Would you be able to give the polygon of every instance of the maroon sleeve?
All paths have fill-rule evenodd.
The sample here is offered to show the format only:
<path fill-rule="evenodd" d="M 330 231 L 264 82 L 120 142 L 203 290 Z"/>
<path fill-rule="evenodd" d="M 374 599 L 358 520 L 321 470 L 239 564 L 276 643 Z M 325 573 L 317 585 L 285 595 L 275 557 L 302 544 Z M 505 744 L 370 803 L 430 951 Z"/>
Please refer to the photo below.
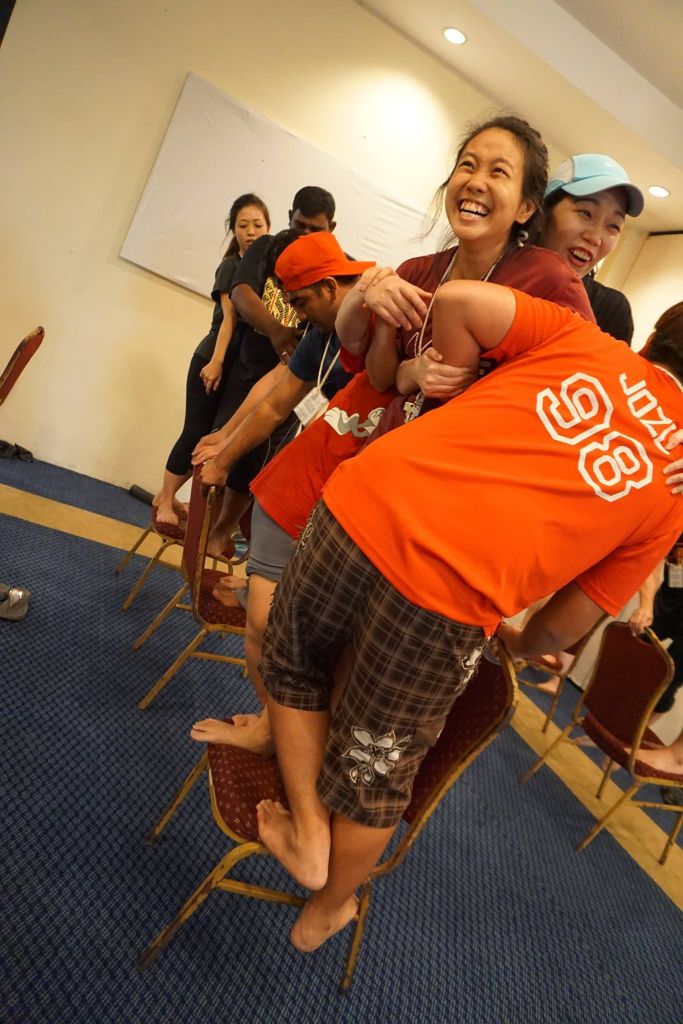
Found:
<path fill-rule="evenodd" d="M 531 246 L 512 250 L 503 258 L 490 277 L 492 282 L 509 286 L 534 297 L 542 298 L 573 310 L 591 322 L 596 321 L 584 286 L 580 278 L 562 259 L 558 254 L 540 247 Z"/>

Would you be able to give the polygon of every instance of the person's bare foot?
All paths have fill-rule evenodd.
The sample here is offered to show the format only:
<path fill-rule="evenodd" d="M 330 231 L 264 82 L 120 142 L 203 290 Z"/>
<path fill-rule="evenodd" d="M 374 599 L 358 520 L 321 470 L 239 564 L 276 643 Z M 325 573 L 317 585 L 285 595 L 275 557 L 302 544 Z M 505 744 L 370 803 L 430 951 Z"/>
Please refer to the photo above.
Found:
<path fill-rule="evenodd" d="M 231 722 L 213 719 L 206 719 L 195 722 L 190 731 L 191 738 L 198 742 L 230 745 L 245 749 L 264 757 L 271 757 L 274 751 L 274 746 L 267 719 L 264 723 L 261 715 L 235 715 Z"/>
<path fill-rule="evenodd" d="M 314 894 L 305 904 L 290 932 L 290 939 L 294 948 L 303 953 L 308 953 L 316 950 L 333 935 L 345 928 L 357 915 L 359 903 L 358 898 L 354 895 L 350 896 L 341 906 L 332 910 L 324 909 Z"/>
<path fill-rule="evenodd" d="M 154 499 L 153 504 L 156 511 L 156 518 L 157 522 L 165 523 L 165 524 L 177 526 L 179 521 L 178 513 L 175 508 L 173 499 L 169 500 L 165 495 L 161 494 Z"/>
<path fill-rule="evenodd" d="M 262 842 L 296 881 L 305 888 L 314 891 L 321 889 L 327 882 L 330 847 L 330 828 L 321 821 L 318 826 L 312 826 L 311 831 L 302 836 L 297 834 L 291 814 L 278 801 L 262 800 L 257 806 L 257 817 L 260 837 Z"/>
<path fill-rule="evenodd" d="M 213 528 L 209 534 L 207 542 L 207 555 L 214 557 L 232 557 L 235 553 L 235 548 L 229 533 Z"/>
<path fill-rule="evenodd" d="M 212 596 L 221 604 L 226 607 L 244 607 L 236 595 L 236 591 L 246 589 L 247 584 L 245 580 L 240 577 L 227 576 L 223 576 L 218 582 L 212 591 Z"/>
<path fill-rule="evenodd" d="M 646 750 L 641 748 L 638 760 L 642 761 L 646 765 L 659 771 L 670 773 L 672 777 L 683 774 L 683 745 L 670 746 L 672 747 L 663 746 Z"/>
<path fill-rule="evenodd" d="M 534 686 L 538 692 L 554 695 L 557 693 L 560 683 L 560 676 L 552 676 L 546 681 L 540 682 Z"/>

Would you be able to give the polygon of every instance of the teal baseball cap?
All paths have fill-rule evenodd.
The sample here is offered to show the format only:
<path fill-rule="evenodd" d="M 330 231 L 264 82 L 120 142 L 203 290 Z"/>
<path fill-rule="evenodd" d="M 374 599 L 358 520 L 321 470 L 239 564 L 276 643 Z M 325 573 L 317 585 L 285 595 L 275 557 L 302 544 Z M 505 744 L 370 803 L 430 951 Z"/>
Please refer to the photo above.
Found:
<path fill-rule="evenodd" d="M 545 193 L 545 198 L 560 190 L 577 197 L 589 196 L 603 190 L 618 187 L 624 188 L 627 196 L 627 213 L 635 218 L 642 212 L 644 205 L 644 197 L 640 189 L 632 184 L 627 173 L 623 167 L 610 157 L 602 154 L 581 154 L 569 158 L 561 163 L 549 180 Z"/>

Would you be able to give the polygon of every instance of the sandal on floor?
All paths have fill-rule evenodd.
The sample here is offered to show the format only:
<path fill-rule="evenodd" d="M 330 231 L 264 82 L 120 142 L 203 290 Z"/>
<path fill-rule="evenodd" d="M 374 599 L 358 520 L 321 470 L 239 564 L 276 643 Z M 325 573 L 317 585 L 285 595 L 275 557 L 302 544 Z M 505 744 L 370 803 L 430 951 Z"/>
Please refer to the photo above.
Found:
<path fill-rule="evenodd" d="M 16 587 L 10 587 L 4 584 L 0 584 L 0 618 L 15 621 L 19 621 L 27 615 L 30 592 L 26 588 Z"/>

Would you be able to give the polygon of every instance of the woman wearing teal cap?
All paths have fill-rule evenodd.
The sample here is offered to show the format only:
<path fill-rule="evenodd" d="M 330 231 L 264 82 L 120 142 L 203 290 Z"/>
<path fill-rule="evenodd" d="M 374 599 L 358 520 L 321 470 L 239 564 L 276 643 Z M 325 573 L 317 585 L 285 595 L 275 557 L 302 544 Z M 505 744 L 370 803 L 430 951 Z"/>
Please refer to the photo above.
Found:
<path fill-rule="evenodd" d="M 579 154 L 561 163 L 546 187 L 544 207 L 547 219 L 542 241 L 544 246 L 558 253 L 583 280 L 598 324 L 605 332 L 630 344 L 633 334 L 633 323 L 630 305 L 623 293 L 594 281 L 592 273 L 597 264 L 616 247 L 627 216 L 639 216 L 645 203 L 641 191 L 632 184 L 624 168 L 609 156 L 598 154 Z"/>

